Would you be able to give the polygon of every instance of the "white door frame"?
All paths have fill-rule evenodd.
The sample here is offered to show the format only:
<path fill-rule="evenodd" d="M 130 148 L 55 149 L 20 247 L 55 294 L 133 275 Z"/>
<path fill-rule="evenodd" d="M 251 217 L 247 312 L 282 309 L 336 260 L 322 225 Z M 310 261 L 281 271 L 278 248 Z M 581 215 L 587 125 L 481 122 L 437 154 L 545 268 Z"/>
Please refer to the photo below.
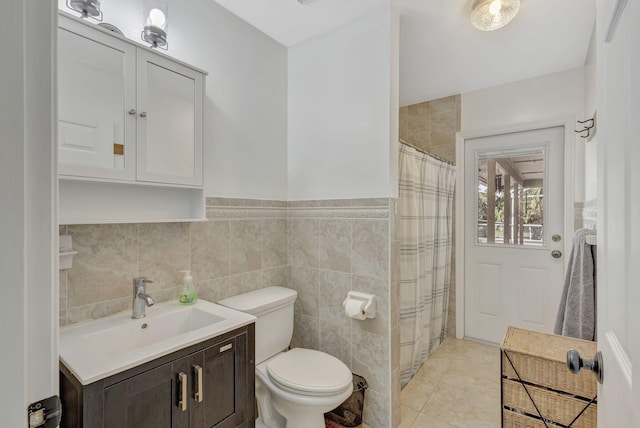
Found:
<path fill-rule="evenodd" d="M 58 275 L 57 176 L 57 102 L 56 56 L 57 48 L 57 3 L 34 0 L 26 0 L 21 2 L 0 2 L 0 21 L 3 30 L 0 42 L 4 56 L 11 59 L 3 63 L 3 81 L 0 85 L 0 127 L 3 131 L 3 153 L 0 159 L 0 194 L 3 198 L 2 219 L 0 226 L 0 267 L 3 297 L 0 301 L 0 338 L 3 348 L 0 357 L 5 368 L 5 376 L 0 387 L 0 409 L 3 426 L 27 427 L 27 405 L 58 394 Z"/>
<path fill-rule="evenodd" d="M 572 245 L 572 239 L 574 227 L 575 181 L 575 149 L 576 139 L 574 133 L 575 116 L 569 116 L 562 118 L 543 121 L 528 122 L 505 127 L 456 132 L 456 168 L 458 172 L 455 191 L 455 211 L 456 219 L 455 226 L 456 238 L 455 242 L 456 268 L 456 337 L 460 339 L 465 337 L 465 279 L 464 275 L 465 267 L 465 213 L 464 196 L 465 188 L 464 181 L 465 167 L 464 157 L 465 141 L 472 139 L 517 132 L 530 131 L 560 126 L 564 127 L 564 222 L 563 267 L 565 271 Z"/>

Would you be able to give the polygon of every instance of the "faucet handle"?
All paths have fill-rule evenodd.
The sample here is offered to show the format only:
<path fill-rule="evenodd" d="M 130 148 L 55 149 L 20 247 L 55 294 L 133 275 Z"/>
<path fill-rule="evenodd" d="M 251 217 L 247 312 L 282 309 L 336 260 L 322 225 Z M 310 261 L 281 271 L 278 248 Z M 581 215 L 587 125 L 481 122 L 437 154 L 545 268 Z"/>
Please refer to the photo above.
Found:
<path fill-rule="evenodd" d="M 153 283 L 153 281 L 148 279 L 145 277 L 138 277 L 133 279 L 133 283 L 134 287 L 144 286 L 149 283 Z"/>

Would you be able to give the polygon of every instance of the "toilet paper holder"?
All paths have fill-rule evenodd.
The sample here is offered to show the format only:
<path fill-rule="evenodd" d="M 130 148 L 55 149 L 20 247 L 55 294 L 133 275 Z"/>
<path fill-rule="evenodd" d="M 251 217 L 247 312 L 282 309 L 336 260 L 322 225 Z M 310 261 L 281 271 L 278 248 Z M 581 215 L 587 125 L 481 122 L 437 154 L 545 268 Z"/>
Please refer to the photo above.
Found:
<path fill-rule="evenodd" d="M 376 314 L 376 296 L 368 293 L 353 291 L 349 291 L 347 297 L 343 302 L 343 306 L 345 310 L 346 315 L 352 318 L 362 320 L 369 318 L 374 318 Z"/>

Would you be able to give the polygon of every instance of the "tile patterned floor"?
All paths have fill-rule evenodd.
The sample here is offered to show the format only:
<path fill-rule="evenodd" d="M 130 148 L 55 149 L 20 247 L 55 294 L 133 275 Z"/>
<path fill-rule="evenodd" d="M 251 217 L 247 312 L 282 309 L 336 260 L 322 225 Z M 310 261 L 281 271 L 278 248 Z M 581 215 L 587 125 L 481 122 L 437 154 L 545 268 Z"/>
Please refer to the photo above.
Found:
<path fill-rule="evenodd" d="M 401 393 L 401 423 L 399 428 L 491 428 L 500 427 L 500 385 L 499 348 L 470 341 L 448 338 L 434 353 Z"/>

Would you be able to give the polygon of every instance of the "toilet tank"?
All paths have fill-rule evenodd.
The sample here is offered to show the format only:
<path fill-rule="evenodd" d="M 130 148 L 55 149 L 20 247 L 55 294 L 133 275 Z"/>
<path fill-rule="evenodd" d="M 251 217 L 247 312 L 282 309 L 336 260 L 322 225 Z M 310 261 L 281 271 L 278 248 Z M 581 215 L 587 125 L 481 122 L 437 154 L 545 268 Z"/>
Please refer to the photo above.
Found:
<path fill-rule="evenodd" d="M 297 291 L 277 286 L 271 286 L 234 296 L 217 302 L 220 305 L 256 316 L 255 348 L 256 352 L 256 365 L 286 349 L 290 344 L 293 335 L 294 313 L 294 303 L 297 297 Z"/>

